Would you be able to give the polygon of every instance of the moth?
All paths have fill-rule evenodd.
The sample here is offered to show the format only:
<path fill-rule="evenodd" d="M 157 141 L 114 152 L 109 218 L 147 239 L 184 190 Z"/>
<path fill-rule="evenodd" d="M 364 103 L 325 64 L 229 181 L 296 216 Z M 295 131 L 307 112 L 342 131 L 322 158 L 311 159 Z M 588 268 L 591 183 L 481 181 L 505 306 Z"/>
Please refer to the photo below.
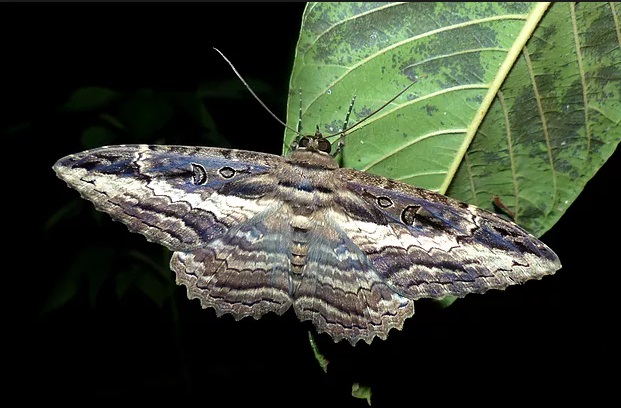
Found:
<path fill-rule="evenodd" d="M 286 157 L 263 153 L 222 148 L 150 145 L 122 145 L 97 148 L 61 158 L 52 168 L 59 177 L 97 207 L 136 232 L 174 252 L 170 264 L 178 283 L 186 286 L 189 299 L 198 298 L 204 308 L 214 308 L 217 315 L 230 314 L 237 320 L 248 316 L 258 318 L 271 311 L 280 315 L 292 307 L 300 320 L 311 320 L 318 331 L 327 333 L 337 342 L 344 339 L 355 345 L 360 339 L 370 344 L 375 337 L 385 339 L 392 328 L 401 329 L 406 319 L 414 314 L 414 301 L 423 298 L 438 299 L 500 289 L 553 273 L 562 266 L 554 251 L 516 224 L 493 213 L 428 190 L 353 169 L 340 168 L 332 153 L 331 142 L 320 133 L 299 138 L 295 149 Z"/>
<path fill-rule="evenodd" d="M 222 52 L 215 48 L 254 97 L 278 121 L 298 135 L 287 156 L 231 149 L 186 146 L 132 145 L 106 146 L 63 157 L 52 167 L 59 177 L 102 211 L 153 242 L 161 244 L 174 252 L 170 264 L 178 283 L 186 286 L 189 299 L 199 299 L 203 308 L 213 308 L 218 316 L 229 313 L 237 320 L 251 315 L 256 319 L 271 311 L 280 315 L 292 307 L 300 320 L 311 320 L 318 331 L 328 333 L 336 342 L 346 339 L 354 346 L 360 339 L 370 344 L 375 337 L 386 339 L 391 328 L 402 329 L 405 319 L 414 315 L 414 301 L 423 298 L 439 299 L 502 288 L 552 274 L 562 267 L 556 254 L 541 241 L 514 223 L 495 214 L 437 193 L 353 169 L 340 168 L 335 158 L 341 151 L 355 96 L 345 118 L 336 150 L 318 128 L 314 135 L 302 135 L 300 118 L 297 131 L 290 128 L 268 109 Z M 413 83 L 350 129 L 361 124 L 409 89 Z"/>

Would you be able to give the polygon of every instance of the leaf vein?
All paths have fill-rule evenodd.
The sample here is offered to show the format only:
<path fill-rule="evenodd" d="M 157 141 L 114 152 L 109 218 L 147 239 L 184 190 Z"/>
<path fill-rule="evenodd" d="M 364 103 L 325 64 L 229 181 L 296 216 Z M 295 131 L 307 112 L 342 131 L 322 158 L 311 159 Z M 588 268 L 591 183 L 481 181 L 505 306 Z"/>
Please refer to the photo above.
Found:
<path fill-rule="evenodd" d="M 518 182 L 516 172 L 516 162 L 514 153 L 512 136 L 508 110 L 502 91 L 499 91 L 497 95 L 501 106 L 506 127 L 506 135 L 512 180 L 514 191 L 514 202 L 513 207 L 515 216 L 513 221 L 518 222 L 519 212 L 518 214 L 519 202 L 519 195 Z"/>
<path fill-rule="evenodd" d="M 587 156 L 591 151 L 591 134 L 589 112 L 589 106 L 586 79 L 583 63 L 583 58 L 578 31 L 575 7 L 574 2 L 569 4 L 570 9 L 572 26 L 573 33 L 576 51 L 576 55 L 582 89 L 582 94 L 584 109 L 585 132 L 587 140 L 587 144 L 586 148 Z"/>
<path fill-rule="evenodd" d="M 522 53 L 525 59 L 528 72 L 530 77 L 537 108 L 541 121 L 543 134 L 546 144 L 547 155 L 552 177 L 553 193 L 552 201 L 554 204 L 557 200 L 557 176 L 552 155 L 552 152 L 549 133 L 548 126 L 543 107 L 540 93 L 534 71 L 533 70 L 533 66 L 527 47 L 525 46 Z"/>
<path fill-rule="evenodd" d="M 439 131 L 427 133 L 428 134 L 421 135 L 415 139 L 401 145 L 397 148 L 392 150 L 381 156 L 361 169 L 363 171 L 367 171 L 374 166 L 408 147 L 423 140 L 433 137 L 449 134 L 454 134 L 465 133 L 467 129 L 465 128 L 458 128 L 456 129 L 443 129 Z"/>

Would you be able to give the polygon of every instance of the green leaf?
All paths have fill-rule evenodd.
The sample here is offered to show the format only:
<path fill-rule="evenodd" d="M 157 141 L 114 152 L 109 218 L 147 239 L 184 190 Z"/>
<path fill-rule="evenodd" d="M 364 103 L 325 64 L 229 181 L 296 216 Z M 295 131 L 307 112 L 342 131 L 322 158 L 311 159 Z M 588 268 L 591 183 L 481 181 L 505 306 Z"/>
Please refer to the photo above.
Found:
<path fill-rule="evenodd" d="M 329 362 L 329 361 L 321 352 L 311 332 L 310 331 L 308 332 L 309 336 L 309 341 L 315 357 L 323 372 L 327 374 L 327 370 Z"/>
<path fill-rule="evenodd" d="M 70 266 L 63 274 L 59 280 L 52 289 L 49 296 L 44 305 L 42 312 L 48 312 L 59 308 L 74 298 L 78 292 L 82 280 L 85 280 L 88 285 L 89 300 L 93 306 L 98 294 L 104 282 L 111 273 L 112 269 L 111 267 L 114 256 L 114 249 L 91 246 L 78 253 Z"/>
<path fill-rule="evenodd" d="M 102 121 L 108 124 L 117 129 L 121 130 L 125 130 L 125 126 L 113 115 L 106 113 L 102 113 L 98 116 Z"/>
<path fill-rule="evenodd" d="M 109 105 L 110 103 L 118 98 L 121 95 L 115 91 L 101 87 L 93 86 L 81 88 L 72 93 L 69 99 L 61 108 L 61 110 L 69 112 L 75 112 L 95 110 L 103 108 Z"/>
<path fill-rule="evenodd" d="M 168 98 L 173 101 L 176 108 L 187 113 L 199 127 L 208 130 L 216 130 L 216 125 L 215 120 L 203 104 L 196 91 L 190 92 L 173 92 L 168 95 Z"/>
<path fill-rule="evenodd" d="M 443 193 L 494 211 L 493 198 L 495 194 L 516 214 L 516 221 L 538 235 L 550 229 L 621 141 L 621 52 L 619 46 L 619 9 L 612 3 L 462 3 L 309 3 L 305 10 L 292 73 L 287 123 L 295 129 L 300 112 L 300 88 L 302 121 L 308 134 L 317 124 L 325 135 L 340 131 L 353 95 L 357 96 L 348 127 L 365 118 L 415 81 L 410 89 L 378 113 L 348 132 L 342 158 L 344 167 L 352 167 Z M 283 150 L 287 151 L 296 134 L 286 130 Z"/>
<path fill-rule="evenodd" d="M 78 292 L 81 272 L 78 268 L 73 267 L 68 269 L 52 287 L 49 294 L 42 307 L 41 313 L 47 313 L 58 309 L 73 299 Z"/>
<path fill-rule="evenodd" d="M 173 276 L 167 266 L 171 254 L 168 250 L 162 249 L 163 257 L 161 262 L 155 260 L 143 253 L 138 251 L 128 251 L 129 259 L 133 260 L 130 270 L 124 273 L 119 274 L 116 279 L 116 292 L 119 298 L 123 296 L 129 288 L 134 287 L 138 289 L 156 304 L 160 308 L 164 307 L 164 302 L 170 298 L 172 294 L 170 288 L 174 287 L 173 280 Z"/>
<path fill-rule="evenodd" d="M 82 132 L 81 141 L 82 145 L 86 148 L 92 148 L 107 145 L 112 143 L 115 138 L 115 135 L 104 127 L 100 126 L 90 126 Z"/>
<path fill-rule="evenodd" d="M 360 385 L 360 384 L 356 382 L 352 384 L 352 395 L 353 397 L 366 400 L 369 406 L 371 406 L 371 394 L 372 396 L 371 388 L 367 386 Z"/>
<path fill-rule="evenodd" d="M 151 270 L 139 265 L 133 265 L 130 269 L 117 276 L 116 281 L 116 292 L 119 297 L 122 297 L 130 287 L 135 287 L 155 303 L 159 308 L 163 307 L 165 301 L 170 298 L 171 294 L 168 285 L 164 282 Z"/>
<path fill-rule="evenodd" d="M 65 219 L 73 217 L 80 213 L 82 206 L 82 202 L 76 198 L 76 199 L 69 201 L 67 204 L 60 208 L 50 215 L 44 225 L 44 229 L 47 231 L 62 223 Z"/>
<path fill-rule="evenodd" d="M 169 122 L 173 115 L 173 110 L 170 104 L 163 95 L 147 88 L 139 91 L 127 102 L 121 108 L 120 121 L 125 124 L 133 136 L 139 141 L 147 140 L 154 135 L 157 131 L 161 129 Z"/>

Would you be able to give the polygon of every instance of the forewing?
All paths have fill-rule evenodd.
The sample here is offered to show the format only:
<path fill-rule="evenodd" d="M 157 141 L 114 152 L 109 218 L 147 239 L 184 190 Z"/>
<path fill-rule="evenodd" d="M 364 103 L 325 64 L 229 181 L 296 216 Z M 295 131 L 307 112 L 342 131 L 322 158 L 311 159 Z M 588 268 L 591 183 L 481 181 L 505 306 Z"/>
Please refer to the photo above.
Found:
<path fill-rule="evenodd" d="M 274 189 L 273 179 L 270 175 L 271 167 L 282 160 L 280 156 L 225 149 L 177 146 L 133 145 L 122 145 L 98 148 L 62 158 L 53 166 L 56 174 L 85 198 L 93 202 L 98 210 L 111 214 L 113 218 L 126 224 L 131 231 L 143 234 L 148 240 L 162 244 L 174 251 L 189 251 L 203 246 L 208 242 L 224 234 L 234 225 L 245 222 L 266 209 L 269 202 L 261 199 Z"/>
<path fill-rule="evenodd" d="M 561 267 L 559 259 L 550 248 L 516 224 L 492 213 L 427 190 L 420 189 L 395 181 L 350 169 L 339 169 L 339 177 L 344 183 L 345 187 L 336 204 L 341 211 L 335 213 L 335 221 L 341 225 L 347 235 L 366 255 L 377 272 L 392 289 L 409 298 L 442 298 L 448 296 L 462 296 L 474 292 L 480 293 L 490 289 L 500 289 L 553 273 Z"/>

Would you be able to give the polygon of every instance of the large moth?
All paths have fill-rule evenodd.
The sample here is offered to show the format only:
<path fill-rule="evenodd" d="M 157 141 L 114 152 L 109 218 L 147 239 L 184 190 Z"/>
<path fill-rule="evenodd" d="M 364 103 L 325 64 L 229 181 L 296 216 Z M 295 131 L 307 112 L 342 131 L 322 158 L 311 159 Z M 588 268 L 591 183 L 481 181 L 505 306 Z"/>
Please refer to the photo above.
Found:
<path fill-rule="evenodd" d="M 318 133 L 300 138 L 294 150 L 287 157 L 248 151 L 203 147 L 144 145 L 107 146 L 67 156 L 53 165 L 57 175 L 98 208 L 145 237 L 174 251 L 170 265 L 177 277 L 177 282 L 186 286 L 189 298 L 198 298 L 204 308 L 213 308 L 219 316 L 228 313 L 239 319 L 248 316 L 258 318 L 269 312 L 282 314 L 292 306 L 300 320 L 311 320 L 319 332 L 326 332 L 336 341 L 345 339 L 354 344 L 361 339 L 369 343 L 376 337 L 385 339 L 392 328 L 401 329 L 405 319 L 414 314 L 414 300 L 426 298 L 462 297 L 469 293 L 480 293 L 552 274 L 562 266 L 551 249 L 516 224 L 490 212 L 431 191 L 352 169 L 340 168 L 333 156 L 331 143 Z"/>

